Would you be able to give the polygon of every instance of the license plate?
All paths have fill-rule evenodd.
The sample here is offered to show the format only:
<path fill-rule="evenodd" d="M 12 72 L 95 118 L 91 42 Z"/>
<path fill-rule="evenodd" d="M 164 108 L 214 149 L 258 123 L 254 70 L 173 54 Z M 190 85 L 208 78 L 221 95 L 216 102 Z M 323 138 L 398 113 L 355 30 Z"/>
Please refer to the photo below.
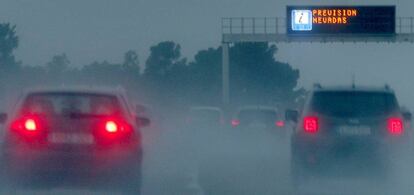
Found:
<path fill-rule="evenodd" d="M 366 126 L 342 126 L 338 128 L 338 132 L 340 135 L 349 136 L 356 136 L 371 135 L 371 128 Z"/>
<path fill-rule="evenodd" d="M 93 135 L 89 134 L 83 134 L 65 133 L 52 133 L 48 135 L 48 140 L 50 143 L 63 144 L 93 144 L 95 141 Z"/>

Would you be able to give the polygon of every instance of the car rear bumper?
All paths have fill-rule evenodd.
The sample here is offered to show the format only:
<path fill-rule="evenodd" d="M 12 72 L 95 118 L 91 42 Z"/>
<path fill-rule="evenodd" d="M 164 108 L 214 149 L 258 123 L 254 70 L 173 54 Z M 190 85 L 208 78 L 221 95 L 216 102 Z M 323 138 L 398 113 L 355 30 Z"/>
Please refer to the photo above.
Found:
<path fill-rule="evenodd" d="M 83 174 L 94 175 L 98 175 L 101 173 L 108 172 L 109 170 L 114 171 L 125 169 L 129 169 L 132 167 L 140 167 L 142 159 L 142 152 L 138 150 L 127 150 L 120 148 L 114 148 L 102 150 L 93 149 L 77 150 L 63 150 L 41 149 L 32 149 L 25 147 L 23 148 L 15 148 L 4 151 L 2 158 L 4 164 L 11 173 L 19 174 L 24 172 L 31 173 L 35 172 L 40 173 L 69 172 Z"/>
<path fill-rule="evenodd" d="M 395 153 L 401 149 L 402 144 L 397 140 L 377 138 L 340 138 L 302 137 L 297 136 L 292 139 L 292 144 L 291 148 L 292 152 L 292 159 L 308 167 L 313 167 L 317 168 L 320 167 L 325 170 L 331 167 L 342 166 L 351 167 L 349 166 L 361 167 L 361 165 L 365 165 L 386 164 Z"/>

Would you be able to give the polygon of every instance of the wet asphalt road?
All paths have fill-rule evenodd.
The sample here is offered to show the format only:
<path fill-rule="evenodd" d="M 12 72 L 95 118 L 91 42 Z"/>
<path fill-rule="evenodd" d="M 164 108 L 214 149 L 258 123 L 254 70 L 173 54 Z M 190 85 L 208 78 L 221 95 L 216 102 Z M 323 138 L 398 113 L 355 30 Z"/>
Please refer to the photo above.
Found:
<path fill-rule="evenodd" d="M 143 177 L 144 175 L 142 194 L 147 195 L 245 195 L 295 194 L 290 181 L 290 160 L 288 135 L 284 138 L 272 133 L 257 134 L 249 132 L 242 132 L 222 131 L 209 134 L 195 135 L 187 130 L 173 130 L 164 132 L 157 138 L 152 137 L 151 142 L 145 143 L 145 158 L 143 168 Z M 300 194 L 411 194 L 414 190 L 413 184 L 414 167 L 410 162 L 414 162 L 411 158 L 407 158 L 399 163 L 399 170 L 395 173 L 398 179 L 390 183 L 385 184 L 355 179 L 350 181 L 337 179 L 315 180 L 303 185 Z M 107 192 L 95 192 L 84 189 L 69 188 L 44 190 L 21 190 L 2 192 L 0 194 L 104 194 Z M 112 191 L 106 194 L 117 194 Z"/>

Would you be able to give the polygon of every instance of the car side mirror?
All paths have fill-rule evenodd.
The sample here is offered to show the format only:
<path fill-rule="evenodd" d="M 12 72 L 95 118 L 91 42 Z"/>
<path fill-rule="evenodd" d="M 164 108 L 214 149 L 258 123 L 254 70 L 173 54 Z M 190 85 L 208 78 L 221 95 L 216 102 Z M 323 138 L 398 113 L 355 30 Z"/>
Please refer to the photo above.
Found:
<path fill-rule="evenodd" d="M 143 117 L 137 117 L 136 120 L 138 124 L 142 127 L 144 127 L 149 126 L 151 122 L 150 119 Z"/>
<path fill-rule="evenodd" d="M 405 112 L 403 112 L 402 115 L 404 119 L 404 120 L 409 121 L 413 120 L 412 119 L 412 113 L 407 111 Z"/>
<path fill-rule="evenodd" d="M 286 122 L 287 121 L 298 122 L 299 114 L 300 113 L 296 110 L 286 110 L 285 115 Z"/>

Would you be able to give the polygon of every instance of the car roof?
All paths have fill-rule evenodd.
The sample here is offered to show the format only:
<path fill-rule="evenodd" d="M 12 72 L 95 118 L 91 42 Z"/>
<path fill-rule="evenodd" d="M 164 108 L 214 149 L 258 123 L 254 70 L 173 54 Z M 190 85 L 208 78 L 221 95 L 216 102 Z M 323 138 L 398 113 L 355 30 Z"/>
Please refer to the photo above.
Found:
<path fill-rule="evenodd" d="M 120 96 L 124 96 L 124 92 L 122 89 L 114 88 L 92 87 L 94 88 L 88 87 L 58 87 L 54 88 L 34 88 L 25 90 L 24 94 L 43 93 L 77 93 L 94 94 L 109 95 Z"/>

